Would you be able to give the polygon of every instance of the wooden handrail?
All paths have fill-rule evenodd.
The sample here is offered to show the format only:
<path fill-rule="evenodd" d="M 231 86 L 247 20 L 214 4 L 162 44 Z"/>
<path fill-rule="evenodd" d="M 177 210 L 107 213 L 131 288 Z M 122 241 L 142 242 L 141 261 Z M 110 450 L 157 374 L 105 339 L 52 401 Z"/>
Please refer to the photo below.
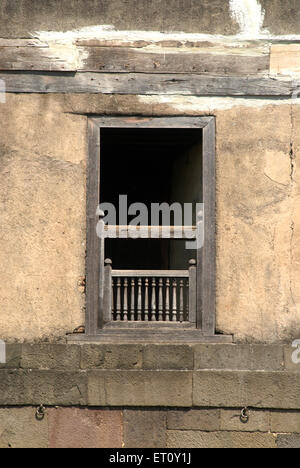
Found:
<path fill-rule="evenodd" d="M 131 277 L 136 278 L 143 277 L 141 278 L 153 277 L 157 277 L 168 278 L 166 277 L 175 278 L 189 278 L 189 270 L 111 270 L 112 277 Z"/>
<path fill-rule="evenodd" d="M 104 225 L 104 238 L 160 238 L 181 239 L 185 239 L 192 240 L 196 239 L 197 231 L 197 226 L 143 226 L 121 225 Z"/>

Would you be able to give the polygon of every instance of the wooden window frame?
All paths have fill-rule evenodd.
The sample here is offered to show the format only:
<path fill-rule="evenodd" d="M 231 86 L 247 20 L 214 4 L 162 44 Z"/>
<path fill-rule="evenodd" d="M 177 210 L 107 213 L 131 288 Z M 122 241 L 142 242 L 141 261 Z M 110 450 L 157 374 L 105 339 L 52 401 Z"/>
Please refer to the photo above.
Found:
<path fill-rule="evenodd" d="M 86 315 L 85 334 L 86 338 L 99 336 L 104 330 L 101 306 L 103 299 L 98 292 L 105 290 L 103 286 L 104 276 L 104 241 L 97 236 L 96 227 L 99 217 L 95 214 L 100 201 L 100 132 L 101 128 L 179 128 L 195 128 L 202 129 L 203 135 L 203 165 L 202 172 L 203 200 L 205 213 L 204 234 L 204 247 L 197 250 L 197 292 L 196 296 L 197 306 L 196 328 L 198 336 L 215 337 L 216 297 L 215 293 L 216 275 L 216 238 L 215 233 L 216 175 L 216 163 L 215 150 L 216 142 L 215 117 L 209 117 L 98 117 L 88 118 L 88 159 L 87 182 L 87 245 L 86 268 Z"/>

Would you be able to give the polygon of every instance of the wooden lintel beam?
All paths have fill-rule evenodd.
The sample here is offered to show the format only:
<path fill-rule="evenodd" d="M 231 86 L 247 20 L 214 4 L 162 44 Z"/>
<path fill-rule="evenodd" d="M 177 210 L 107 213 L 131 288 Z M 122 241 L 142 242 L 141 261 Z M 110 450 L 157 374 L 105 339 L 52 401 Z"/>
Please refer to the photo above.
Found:
<path fill-rule="evenodd" d="M 39 73 L 7 72 L 0 74 L 0 78 L 5 84 L 6 92 L 11 93 L 80 93 L 103 94 L 149 95 L 175 95 L 198 96 L 253 96 L 276 97 L 291 97 L 296 85 L 292 80 L 280 80 L 268 78 L 256 77 L 206 76 L 194 74 L 181 75 L 155 74 L 146 74 L 130 73 L 126 74 L 104 73 Z"/>

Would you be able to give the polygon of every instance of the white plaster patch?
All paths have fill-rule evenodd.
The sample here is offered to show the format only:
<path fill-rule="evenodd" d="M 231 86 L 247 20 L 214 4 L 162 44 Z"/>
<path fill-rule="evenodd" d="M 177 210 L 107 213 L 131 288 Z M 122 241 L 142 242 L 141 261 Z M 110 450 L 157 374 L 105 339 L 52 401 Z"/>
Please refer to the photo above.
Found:
<path fill-rule="evenodd" d="M 259 56 L 269 52 L 270 40 L 300 41 L 300 35 L 286 36 L 272 36 L 266 31 L 261 30 L 263 22 L 263 10 L 256 0 L 233 0 L 232 5 L 232 14 L 239 18 L 239 23 L 241 27 L 241 33 L 235 36 L 227 36 L 176 32 L 164 33 L 157 31 L 118 31 L 111 25 L 96 25 L 66 32 L 54 31 L 41 31 L 33 33 L 32 36 L 48 46 L 47 51 L 48 56 L 65 62 L 70 70 L 83 68 L 88 56 L 87 48 L 78 46 L 77 41 L 97 40 L 102 41 L 115 41 L 123 45 L 136 41 L 143 41 L 149 46 L 138 50 L 151 52 L 157 46 L 156 53 L 160 53 L 157 44 L 163 41 L 177 41 L 181 43 L 181 53 L 187 42 L 210 42 L 214 46 L 209 48 L 209 53 L 243 54 Z M 168 48 L 168 52 L 177 54 L 176 48 Z M 262 39 L 262 43 L 254 44 L 253 39 Z M 193 54 L 193 47 L 185 50 Z M 162 47 L 161 52 L 165 53 L 166 49 Z"/>
<path fill-rule="evenodd" d="M 237 21 L 240 27 L 240 36 L 249 38 L 255 38 L 259 37 L 264 33 L 262 30 L 264 19 L 265 13 L 261 5 L 258 0 L 230 0 L 229 4 L 231 12 L 233 19 Z M 265 34 L 268 34 L 268 31 L 265 31 Z"/>
<path fill-rule="evenodd" d="M 262 108 L 267 106 L 282 105 L 291 105 L 291 99 L 266 99 L 244 98 L 220 97 L 204 97 L 182 96 L 159 96 L 155 95 L 145 96 L 140 95 L 138 98 L 141 103 L 147 105 L 155 105 L 164 104 L 172 108 L 180 113 L 191 112 L 199 112 L 208 114 L 212 114 L 216 111 L 225 110 L 229 110 L 235 107 Z M 299 102 L 295 102 L 295 105 L 300 105 L 300 98 Z"/>
<path fill-rule="evenodd" d="M 66 32 L 52 31 L 39 31 L 31 34 L 34 38 L 38 38 L 41 42 L 48 43 L 74 44 L 78 40 L 96 40 L 119 41 L 125 43 L 133 41 L 144 41 L 152 43 L 168 40 L 180 41 L 185 42 L 192 41 L 209 41 L 214 43 L 229 44 L 233 47 L 241 47 L 240 40 L 248 40 L 244 35 L 228 36 L 179 32 L 174 32 L 164 33 L 157 31 L 143 31 L 139 30 L 133 31 L 128 31 L 116 30 L 113 25 L 96 25 Z M 255 35 L 248 39 L 266 39 L 291 40 L 300 40 L 300 35 L 272 36 L 265 31 L 262 35 L 261 26 L 256 31 Z"/>

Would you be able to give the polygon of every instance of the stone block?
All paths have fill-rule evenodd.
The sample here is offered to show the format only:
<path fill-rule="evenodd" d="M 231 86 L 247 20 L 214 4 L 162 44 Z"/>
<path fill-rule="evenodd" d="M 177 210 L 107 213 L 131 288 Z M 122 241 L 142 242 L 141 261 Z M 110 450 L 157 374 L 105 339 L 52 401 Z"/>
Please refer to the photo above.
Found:
<path fill-rule="evenodd" d="M 186 370 L 193 369 L 194 363 L 194 354 L 192 346 L 178 345 L 145 345 L 143 349 L 143 368 L 146 369 L 160 370 L 161 369 L 171 369 Z"/>
<path fill-rule="evenodd" d="M 221 422 L 220 429 L 226 431 L 251 432 L 268 432 L 270 429 L 270 415 L 269 411 L 249 409 L 249 418 L 248 422 L 242 422 L 240 417 L 241 415 L 241 408 L 236 409 L 221 409 Z"/>
<path fill-rule="evenodd" d="M 122 448 L 122 412 L 117 410 L 106 410 L 78 408 L 52 408 L 48 410 L 49 432 L 49 448 Z"/>
<path fill-rule="evenodd" d="M 137 369 L 142 367 L 142 346 L 132 345 L 102 345 L 93 344 L 89 345 L 81 345 L 81 369 L 91 369 L 95 368 L 102 369 Z"/>
<path fill-rule="evenodd" d="M 88 375 L 88 402 L 90 406 L 180 406 L 191 406 L 192 402 L 192 373 L 187 371 L 99 371 L 90 371 Z"/>
<path fill-rule="evenodd" d="M 22 347 L 22 352 L 21 367 L 24 369 L 36 369 L 43 370 L 41 369 L 70 370 L 79 369 L 80 363 L 80 345 L 50 344 L 24 344 Z"/>
<path fill-rule="evenodd" d="M 194 371 L 193 388 L 193 406 L 216 407 L 234 407 L 238 406 L 245 407 L 245 402 L 243 392 L 243 387 L 242 383 L 243 375 L 241 372 L 233 371 Z"/>
<path fill-rule="evenodd" d="M 35 418 L 36 408 L 32 407 L 21 407 L 19 408 L 0 408 L 0 448 L 48 448 L 48 416 L 47 411 L 44 419 L 40 421 Z"/>
<path fill-rule="evenodd" d="M 277 410 L 275 411 L 271 411 L 270 418 L 270 427 L 272 432 L 283 433 L 300 433 L 300 411 L 283 411 Z"/>
<path fill-rule="evenodd" d="M 279 345 L 255 345 L 241 344 L 237 345 L 227 344 L 203 344 L 194 346 L 195 352 L 195 369 L 219 369 L 242 370 L 266 370 L 275 371 L 284 369 L 283 347 Z"/>
<path fill-rule="evenodd" d="M 21 344 L 15 343 L 17 344 L 6 344 L 6 363 L 0 364 L 0 369 L 7 368 L 14 368 L 16 369 L 20 367 L 22 350 L 22 344 Z"/>
<path fill-rule="evenodd" d="M 195 371 L 193 383 L 193 405 L 198 406 L 235 407 L 248 407 L 265 408 L 298 409 L 300 406 L 300 379 L 299 374 L 295 373 L 281 372 L 274 372 L 230 371 L 210 371 Z"/>
<path fill-rule="evenodd" d="M 173 430 L 193 430 L 212 431 L 216 431 L 220 429 L 220 409 L 179 409 L 177 410 L 167 412 L 167 428 Z"/>
<path fill-rule="evenodd" d="M 276 448 L 275 438 L 274 434 L 266 433 L 228 432 L 230 431 L 213 432 L 191 431 L 167 431 L 167 447 L 170 448 L 247 448 Z"/>
<path fill-rule="evenodd" d="M 279 434 L 277 438 L 277 447 L 280 448 L 287 448 L 291 449 L 300 448 L 300 435 L 298 434 Z"/>
<path fill-rule="evenodd" d="M 160 411 L 148 409 L 134 410 L 129 409 L 124 411 L 124 438 L 125 448 L 164 448 L 166 445 L 166 413 L 162 410 Z"/>
<path fill-rule="evenodd" d="M 86 374 L 82 372 L 50 371 L 12 370 L 0 370 L 0 405 L 37 405 L 42 404 L 52 406 L 60 405 L 64 406 L 75 405 L 85 405 L 87 401 L 86 394 L 87 385 Z"/>

